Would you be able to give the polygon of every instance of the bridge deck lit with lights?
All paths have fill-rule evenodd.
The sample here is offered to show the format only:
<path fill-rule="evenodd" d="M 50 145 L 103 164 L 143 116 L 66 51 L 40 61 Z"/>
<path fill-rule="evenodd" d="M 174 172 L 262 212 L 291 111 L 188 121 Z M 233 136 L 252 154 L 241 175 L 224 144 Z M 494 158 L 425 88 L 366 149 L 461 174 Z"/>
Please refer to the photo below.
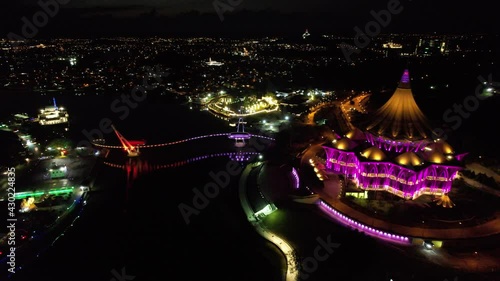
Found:
<path fill-rule="evenodd" d="M 210 138 L 225 137 L 229 139 L 235 140 L 235 146 L 240 148 L 246 145 L 245 141 L 254 138 L 264 139 L 270 141 L 274 141 L 274 138 L 267 136 L 252 134 L 244 131 L 244 126 L 245 122 L 240 118 L 236 132 L 228 133 L 218 133 L 193 137 L 176 141 L 157 144 L 146 144 L 146 140 L 136 140 L 132 141 L 128 140 L 112 125 L 114 131 L 122 145 L 106 145 L 104 139 L 95 139 L 91 144 L 97 148 L 116 149 L 120 149 L 125 151 L 129 157 L 136 157 L 140 155 L 140 150 L 150 148 L 158 148 L 171 146 L 197 140 L 207 139 Z"/>
<path fill-rule="evenodd" d="M 235 141 L 235 146 L 238 147 L 243 147 L 246 145 L 245 140 L 247 140 L 251 138 L 250 134 L 245 132 L 244 125 L 247 122 L 244 122 L 242 118 L 239 118 L 237 126 L 237 131 L 229 134 L 228 138 L 230 139 L 234 139 Z"/>

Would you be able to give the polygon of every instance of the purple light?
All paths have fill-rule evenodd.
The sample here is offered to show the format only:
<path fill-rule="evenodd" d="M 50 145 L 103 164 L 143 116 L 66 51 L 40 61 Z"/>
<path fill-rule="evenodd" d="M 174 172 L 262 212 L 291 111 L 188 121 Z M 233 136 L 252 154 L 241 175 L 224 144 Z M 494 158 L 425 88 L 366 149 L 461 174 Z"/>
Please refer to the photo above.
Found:
<path fill-rule="evenodd" d="M 292 171 L 293 172 L 291 172 L 294 178 L 295 182 L 295 188 L 298 189 L 299 189 L 300 185 L 299 177 L 297 172 L 295 168 L 293 166 Z"/>
<path fill-rule="evenodd" d="M 343 174 L 354 179 L 359 187 L 365 190 L 374 190 L 387 191 L 402 198 L 409 199 L 414 199 L 423 194 L 443 195 L 449 192 L 451 188 L 454 175 L 462 168 L 454 166 L 431 165 L 419 171 L 411 170 L 391 162 L 360 162 L 354 152 L 348 152 L 329 147 L 324 147 L 327 157 L 326 168 L 334 172 Z"/>
<path fill-rule="evenodd" d="M 352 219 L 344 215 L 336 210 L 328 204 L 321 199 L 319 205 L 321 210 L 325 212 L 333 218 L 344 225 L 354 228 L 371 236 L 391 242 L 400 244 L 409 245 L 411 244 L 409 237 L 399 235 L 390 233 L 370 227 Z"/>
<path fill-rule="evenodd" d="M 147 148 L 160 147 L 169 146 L 173 145 L 187 142 L 195 140 L 199 140 L 205 138 L 227 136 L 231 138 L 235 138 L 236 136 L 232 136 L 230 135 L 234 133 L 217 133 L 219 134 L 214 134 L 192 137 L 187 139 L 181 140 L 165 143 L 160 144 L 142 145 L 138 146 L 141 148 Z M 237 136 L 237 138 L 240 139 L 248 139 L 252 137 L 259 138 L 261 138 L 273 141 L 276 139 L 270 137 L 245 133 L 241 133 L 243 134 Z M 99 147 L 114 149 L 123 149 L 123 147 L 121 146 L 114 146 L 104 145 L 96 143 L 95 142 L 102 141 L 101 139 L 96 139 L 93 143 L 94 146 Z"/>
<path fill-rule="evenodd" d="M 409 71 L 407 70 L 405 70 L 401 79 L 401 82 L 404 83 L 409 83 L 410 80 L 409 75 Z"/>
<path fill-rule="evenodd" d="M 385 139 L 384 137 L 379 136 L 375 136 L 365 131 L 365 136 L 367 141 L 373 146 L 375 146 L 386 151 L 394 151 L 399 153 L 412 151 L 413 152 L 421 151 L 425 149 L 425 147 L 429 142 L 425 140 L 414 142 L 409 141 L 397 142 L 397 143 L 393 141 Z"/>
<path fill-rule="evenodd" d="M 156 169 L 176 167 L 184 166 L 184 165 L 211 158 L 222 157 L 229 156 L 231 160 L 240 162 L 249 161 L 251 158 L 251 156 L 259 155 L 259 152 L 243 152 L 237 153 L 231 152 L 222 153 L 212 154 L 195 157 L 182 161 L 174 162 L 174 163 L 155 166 Z M 113 167 L 125 169 L 127 166 L 121 166 L 111 163 L 105 162 L 106 165 Z"/>

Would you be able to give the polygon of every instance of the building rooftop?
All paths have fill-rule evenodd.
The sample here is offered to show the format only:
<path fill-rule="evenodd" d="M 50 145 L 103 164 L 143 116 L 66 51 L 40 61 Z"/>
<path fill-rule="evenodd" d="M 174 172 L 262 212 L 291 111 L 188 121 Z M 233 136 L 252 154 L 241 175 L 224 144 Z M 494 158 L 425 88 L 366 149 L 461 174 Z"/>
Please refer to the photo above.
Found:
<path fill-rule="evenodd" d="M 416 103 L 411 89 L 409 71 L 405 70 L 395 91 L 391 97 L 382 107 L 369 117 L 366 128 L 367 131 L 377 136 L 381 136 L 396 140 L 408 140 L 413 141 L 432 138 L 432 130 L 427 119 Z"/>

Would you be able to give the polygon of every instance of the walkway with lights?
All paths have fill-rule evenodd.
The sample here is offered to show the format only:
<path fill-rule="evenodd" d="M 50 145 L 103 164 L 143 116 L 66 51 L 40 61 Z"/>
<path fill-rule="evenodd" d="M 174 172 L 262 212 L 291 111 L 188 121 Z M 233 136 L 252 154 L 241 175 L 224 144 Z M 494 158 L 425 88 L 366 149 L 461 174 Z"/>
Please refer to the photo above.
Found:
<path fill-rule="evenodd" d="M 412 238 L 433 239 L 447 240 L 452 239 L 479 238 L 500 234 L 500 211 L 496 212 L 495 219 L 479 225 L 469 227 L 441 229 L 431 228 L 411 227 L 397 224 L 375 218 L 359 211 L 342 202 L 339 198 L 340 186 L 338 179 L 335 174 L 329 174 L 329 177 L 323 181 L 323 188 L 312 188 L 313 192 L 319 195 L 321 199 L 319 202 L 320 209 L 339 222 L 345 225 L 359 230 L 373 236 L 396 242 L 410 243 Z M 301 162 L 302 166 L 307 165 L 307 159 L 311 159 L 315 157 L 321 146 L 313 146 L 304 153 Z"/>
<path fill-rule="evenodd" d="M 495 219 L 479 225 L 467 227 L 442 229 L 432 228 L 410 227 L 389 222 L 372 217 L 353 208 L 340 201 L 334 190 L 338 189 L 339 185 L 336 181 L 334 176 L 329 176 L 331 178 L 324 180 L 324 189 L 313 188 L 313 191 L 319 195 L 321 199 L 320 207 L 330 215 L 334 216 L 344 224 L 354 227 L 361 231 L 370 232 L 381 238 L 394 238 L 394 236 L 399 236 L 409 238 L 438 239 L 442 240 L 457 239 L 477 238 L 500 234 L 500 211 L 496 212 Z M 395 241 L 401 240 L 398 237 Z"/>
<path fill-rule="evenodd" d="M 247 165 L 240 178 L 239 187 L 239 196 L 242 208 L 246 215 L 248 220 L 259 234 L 264 238 L 278 247 L 285 257 L 287 266 L 286 273 L 284 277 L 284 281 L 294 281 L 299 280 L 298 260 L 297 262 L 294 248 L 283 239 L 265 227 L 257 217 L 248 200 L 246 195 L 247 179 L 253 169 L 260 167 L 263 163 L 256 163 Z"/>
<path fill-rule="evenodd" d="M 257 138 L 269 140 L 274 141 L 274 139 L 270 137 L 266 136 L 256 135 L 245 132 L 244 125 L 247 123 L 243 121 L 243 118 L 239 118 L 237 132 L 213 134 L 193 137 L 187 139 L 159 144 L 146 145 L 144 140 L 131 141 L 127 139 L 118 131 L 114 125 L 110 125 L 122 145 L 118 146 L 104 145 L 105 139 L 98 139 L 94 140 L 92 144 L 96 147 L 100 148 L 113 149 L 123 149 L 127 153 L 129 157 L 136 157 L 140 155 L 140 150 L 146 148 L 156 148 L 165 147 L 188 142 L 207 138 L 218 137 L 225 137 L 229 139 L 235 140 L 235 146 L 240 148 L 246 146 L 246 141 L 252 138 Z"/>
<path fill-rule="evenodd" d="M 171 142 L 161 143 L 162 144 L 138 145 L 137 147 L 141 149 L 146 148 L 155 148 L 166 147 L 198 140 L 210 138 L 224 137 L 229 138 L 233 133 L 216 133 L 218 134 L 213 134 L 193 137 L 181 140 Z M 96 139 L 92 144 L 97 147 L 101 148 L 116 149 L 124 149 L 124 146 L 114 145 L 106 145 L 98 143 L 104 140 L 100 139 Z M 252 134 L 248 134 L 250 138 L 258 138 L 267 140 L 274 141 L 274 138 L 266 136 Z"/>

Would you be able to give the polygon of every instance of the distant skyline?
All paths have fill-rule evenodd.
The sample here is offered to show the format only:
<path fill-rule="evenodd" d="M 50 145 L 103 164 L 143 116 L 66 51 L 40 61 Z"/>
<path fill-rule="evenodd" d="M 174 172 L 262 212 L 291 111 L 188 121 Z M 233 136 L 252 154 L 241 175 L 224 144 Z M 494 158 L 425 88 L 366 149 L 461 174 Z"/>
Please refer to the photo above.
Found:
<path fill-rule="evenodd" d="M 354 26 L 362 28 L 373 19 L 370 11 L 379 11 L 387 8 L 389 1 L 371 1 L 365 0 L 336 2 L 327 0 L 279 0 L 275 1 L 257 0 L 231 0 L 237 4 L 233 10 L 224 12 L 223 22 L 217 14 L 212 0 L 191 0 L 185 1 L 157 0 L 58 0 L 64 3 L 59 11 L 40 32 L 39 36 L 117 35 L 166 35 L 174 33 L 185 34 L 209 35 L 224 34 L 283 34 L 301 32 L 308 27 L 311 32 L 345 33 L 354 35 Z M 382 33 L 396 32 L 400 33 L 411 32 L 443 32 L 458 33 L 477 32 L 490 33 L 497 32 L 494 9 L 489 2 L 482 0 L 474 1 L 473 5 L 467 6 L 447 0 L 438 2 L 406 0 L 399 3 L 403 9 L 401 13 L 393 15 L 388 25 L 382 28 Z M 12 0 L 6 6 L 0 20 L 2 35 L 5 38 L 9 32 L 20 33 L 23 25 L 22 18 L 32 19 L 34 14 L 40 10 L 39 1 L 47 2 L 52 0 Z M 217 0 L 226 4 L 228 0 Z"/>
<path fill-rule="evenodd" d="M 188 0 L 184 1 L 176 0 L 87 0 L 69 0 L 68 4 L 65 4 L 66 7 L 75 8 L 92 8 L 101 7 L 110 10 L 114 9 L 118 12 L 124 8 L 141 10 L 142 8 L 147 9 L 155 8 L 163 15 L 173 15 L 180 13 L 194 10 L 202 12 L 214 12 L 213 0 Z M 241 3 L 238 6 L 243 9 L 254 10 L 263 10 L 267 9 L 278 10 L 284 12 L 311 11 L 321 11 L 325 9 L 340 10 L 348 8 L 357 8 L 362 2 L 361 6 L 367 6 L 368 1 L 363 1 L 339 2 L 333 3 L 327 0 L 311 0 L 306 3 L 302 1 L 292 0 L 275 0 L 271 1 L 265 0 L 233 0 L 232 3 Z M 36 7 L 39 0 L 20 0 L 20 5 L 27 6 Z M 230 3 L 226 0 L 220 0 L 224 3 Z"/>

